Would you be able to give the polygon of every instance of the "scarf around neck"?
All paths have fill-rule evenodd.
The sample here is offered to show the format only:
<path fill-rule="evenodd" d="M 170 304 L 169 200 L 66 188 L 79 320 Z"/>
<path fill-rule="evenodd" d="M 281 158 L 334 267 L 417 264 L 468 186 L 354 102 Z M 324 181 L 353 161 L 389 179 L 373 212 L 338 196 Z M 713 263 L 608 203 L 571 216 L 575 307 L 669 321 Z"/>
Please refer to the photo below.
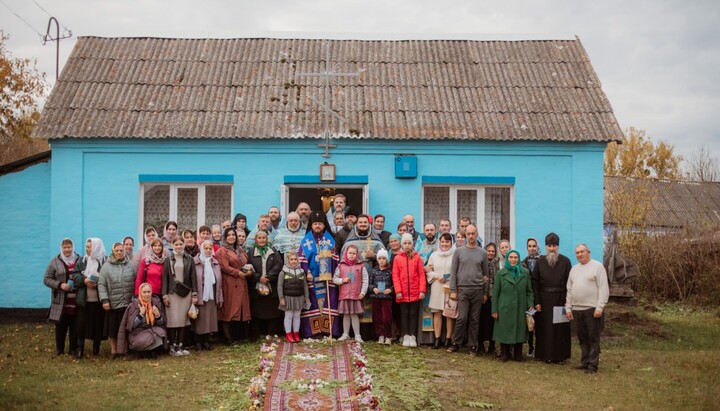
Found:
<path fill-rule="evenodd" d="M 255 247 L 259 255 L 263 258 L 265 258 L 269 248 L 269 244 L 264 245 L 266 246 L 260 246 L 256 245 Z"/>
<path fill-rule="evenodd" d="M 138 300 L 141 307 L 145 306 L 145 321 L 147 325 L 154 326 L 155 320 L 155 316 L 153 312 L 152 297 L 151 295 L 150 301 L 144 301 L 142 297 L 138 294 Z M 140 293 L 144 287 L 151 287 L 149 283 L 142 283 L 139 288 Z"/>
<path fill-rule="evenodd" d="M 164 264 L 165 261 L 167 257 L 164 251 L 160 253 L 160 255 L 156 254 L 151 248 L 148 253 L 146 255 L 146 265 L 147 265 L 151 264 L 149 263 Z"/>
<path fill-rule="evenodd" d="M 447 257 L 451 255 L 452 255 L 455 250 L 455 246 L 454 245 L 449 248 L 449 249 L 444 251 L 439 248 L 432 253 L 437 254 L 442 257 Z"/>

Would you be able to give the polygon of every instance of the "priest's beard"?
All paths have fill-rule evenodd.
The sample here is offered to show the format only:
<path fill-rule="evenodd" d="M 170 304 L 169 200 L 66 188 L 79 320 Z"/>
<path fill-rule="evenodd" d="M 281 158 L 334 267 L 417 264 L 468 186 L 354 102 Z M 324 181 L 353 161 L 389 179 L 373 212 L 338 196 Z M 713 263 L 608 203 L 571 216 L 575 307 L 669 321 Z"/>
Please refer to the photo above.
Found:
<path fill-rule="evenodd" d="M 364 231 L 362 231 L 359 229 L 357 229 L 357 234 L 362 237 L 365 237 L 369 235 L 369 229 Z"/>
<path fill-rule="evenodd" d="M 558 253 L 556 252 L 548 252 L 546 256 L 546 260 L 550 266 L 550 267 L 554 267 L 556 264 L 558 260 Z"/>
<path fill-rule="evenodd" d="M 435 235 L 431 236 L 427 235 L 426 238 L 428 243 L 432 243 L 435 239 Z"/>

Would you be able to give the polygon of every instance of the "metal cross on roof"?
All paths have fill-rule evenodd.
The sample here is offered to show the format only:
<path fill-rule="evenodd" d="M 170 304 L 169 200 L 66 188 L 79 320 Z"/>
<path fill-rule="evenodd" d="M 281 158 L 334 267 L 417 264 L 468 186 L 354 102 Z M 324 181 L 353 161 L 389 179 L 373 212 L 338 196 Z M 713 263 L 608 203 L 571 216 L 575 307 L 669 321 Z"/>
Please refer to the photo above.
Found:
<path fill-rule="evenodd" d="M 330 43 L 325 41 L 325 46 L 326 56 L 325 60 L 326 66 L 325 70 L 318 73 L 298 73 L 295 77 L 319 77 L 323 79 L 324 97 L 324 101 L 320 102 L 312 96 L 309 96 L 312 101 L 325 110 L 324 123 L 324 143 L 318 144 L 318 147 L 324 148 L 323 157 L 328 158 L 330 157 L 329 149 L 337 146 L 330 143 L 329 117 L 331 115 L 343 123 L 347 121 L 331 108 L 331 95 L 330 82 L 331 78 L 344 77 L 358 77 L 364 70 L 362 69 L 353 73 L 344 73 L 338 71 L 338 66 L 332 66 L 330 59 Z"/>

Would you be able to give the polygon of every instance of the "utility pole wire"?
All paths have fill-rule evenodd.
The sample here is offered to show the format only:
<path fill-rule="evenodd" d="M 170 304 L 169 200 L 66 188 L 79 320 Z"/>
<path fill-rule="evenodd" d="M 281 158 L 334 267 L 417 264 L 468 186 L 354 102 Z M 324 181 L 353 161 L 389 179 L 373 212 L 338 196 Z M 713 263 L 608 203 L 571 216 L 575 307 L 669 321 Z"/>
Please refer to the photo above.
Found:
<path fill-rule="evenodd" d="M 44 35 L 42 34 L 37 30 L 27 21 L 6 4 L 4 0 L 0 0 L 0 4 L 1 3 L 12 13 L 22 21 L 31 29 L 42 39 L 44 38 Z"/>

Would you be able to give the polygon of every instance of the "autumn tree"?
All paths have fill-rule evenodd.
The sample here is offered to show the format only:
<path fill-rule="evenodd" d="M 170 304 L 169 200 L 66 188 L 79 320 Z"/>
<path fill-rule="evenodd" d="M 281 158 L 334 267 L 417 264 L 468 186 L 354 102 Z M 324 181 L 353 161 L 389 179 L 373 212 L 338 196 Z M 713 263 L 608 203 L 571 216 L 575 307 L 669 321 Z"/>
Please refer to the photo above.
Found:
<path fill-rule="evenodd" d="M 38 105 L 44 94 L 46 87 L 45 74 L 37 71 L 36 60 L 15 58 L 6 49 L 6 43 L 10 36 L 0 32 L 0 164 L 11 162 L 48 149 L 47 141 L 39 140 L 30 138 L 31 132 L 39 117 Z"/>
<path fill-rule="evenodd" d="M 702 146 L 693 153 L 687 161 L 685 171 L 685 175 L 689 180 L 701 182 L 711 182 L 720 181 L 720 167 L 717 158 L 712 156 L 708 147 L 706 146 Z"/>
<path fill-rule="evenodd" d="M 681 178 L 680 165 L 682 157 L 674 153 L 674 146 L 660 140 L 656 145 L 644 130 L 631 127 L 626 130 L 622 145 L 614 142 L 608 144 L 605 154 L 605 175 L 614 176 L 637 177 L 651 177 L 675 180 Z"/>

